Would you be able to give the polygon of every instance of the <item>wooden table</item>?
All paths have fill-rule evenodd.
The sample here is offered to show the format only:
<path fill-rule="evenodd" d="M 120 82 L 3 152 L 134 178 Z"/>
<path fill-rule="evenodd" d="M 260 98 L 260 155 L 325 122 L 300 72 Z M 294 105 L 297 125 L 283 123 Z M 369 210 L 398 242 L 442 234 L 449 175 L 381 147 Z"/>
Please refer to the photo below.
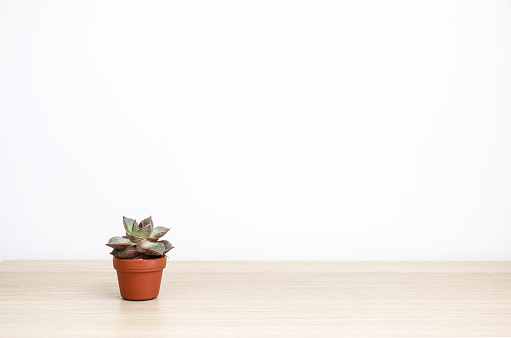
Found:
<path fill-rule="evenodd" d="M 121 300 L 112 261 L 5 261 L 0 263 L 0 337 L 26 336 L 51 337 L 73 336 L 118 337 L 197 337 L 252 337 L 275 336 L 306 337 L 371 336 L 511 336 L 511 262 L 189 262 L 169 260 L 164 273 L 160 295 L 156 300 L 137 302 Z"/>

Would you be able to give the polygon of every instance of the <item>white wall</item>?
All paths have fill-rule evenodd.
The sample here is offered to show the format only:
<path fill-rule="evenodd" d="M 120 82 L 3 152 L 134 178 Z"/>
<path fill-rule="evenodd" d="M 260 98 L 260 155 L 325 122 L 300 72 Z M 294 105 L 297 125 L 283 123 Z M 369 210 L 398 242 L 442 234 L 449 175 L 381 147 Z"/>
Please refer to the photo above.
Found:
<path fill-rule="evenodd" d="M 157 224 L 173 228 L 166 237 L 176 246 L 171 259 L 270 260 L 511 260 L 511 3 L 507 1 L 177 1 L 1 1 L 0 6 L 0 208 L 2 241 L 0 259 L 109 259 L 106 240 L 122 233 L 122 215 L 139 219 L 152 215 Z"/>

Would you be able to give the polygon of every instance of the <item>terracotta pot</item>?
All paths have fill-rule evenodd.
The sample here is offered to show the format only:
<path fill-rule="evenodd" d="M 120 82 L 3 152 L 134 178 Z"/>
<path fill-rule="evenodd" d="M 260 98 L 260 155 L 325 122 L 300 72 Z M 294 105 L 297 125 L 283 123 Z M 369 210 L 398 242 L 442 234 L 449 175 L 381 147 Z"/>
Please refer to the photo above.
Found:
<path fill-rule="evenodd" d="M 160 287 L 163 270 L 165 268 L 167 257 L 163 257 L 154 259 L 123 259 L 113 258 L 113 265 L 117 272 L 118 279 L 121 296 L 125 299 L 130 300 L 147 300 L 156 298 L 158 296 Z"/>

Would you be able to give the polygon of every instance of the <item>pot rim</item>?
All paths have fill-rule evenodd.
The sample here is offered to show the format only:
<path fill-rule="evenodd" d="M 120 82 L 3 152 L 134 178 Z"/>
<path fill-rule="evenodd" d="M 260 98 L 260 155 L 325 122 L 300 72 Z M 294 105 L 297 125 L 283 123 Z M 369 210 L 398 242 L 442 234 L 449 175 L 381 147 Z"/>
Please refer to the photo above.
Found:
<path fill-rule="evenodd" d="M 166 267 L 167 255 L 162 257 L 153 259 L 125 259 L 113 258 L 113 264 L 114 268 L 118 271 L 133 272 L 150 272 L 162 270 Z"/>

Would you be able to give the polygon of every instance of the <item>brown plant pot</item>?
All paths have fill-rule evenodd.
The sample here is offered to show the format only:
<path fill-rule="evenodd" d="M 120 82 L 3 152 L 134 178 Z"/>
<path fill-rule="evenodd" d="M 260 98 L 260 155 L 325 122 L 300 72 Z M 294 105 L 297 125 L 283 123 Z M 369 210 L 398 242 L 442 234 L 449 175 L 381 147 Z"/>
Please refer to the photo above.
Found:
<path fill-rule="evenodd" d="M 121 295 L 124 299 L 131 300 L 147 300 L 156 298 L 158 296 L 160 287 L 164 267 L 165 269 L 167 257 L 163 257 L 154 259 L 123 259 L 113 258 L 113 265 L 117 272 L 119 286 Z"/>

